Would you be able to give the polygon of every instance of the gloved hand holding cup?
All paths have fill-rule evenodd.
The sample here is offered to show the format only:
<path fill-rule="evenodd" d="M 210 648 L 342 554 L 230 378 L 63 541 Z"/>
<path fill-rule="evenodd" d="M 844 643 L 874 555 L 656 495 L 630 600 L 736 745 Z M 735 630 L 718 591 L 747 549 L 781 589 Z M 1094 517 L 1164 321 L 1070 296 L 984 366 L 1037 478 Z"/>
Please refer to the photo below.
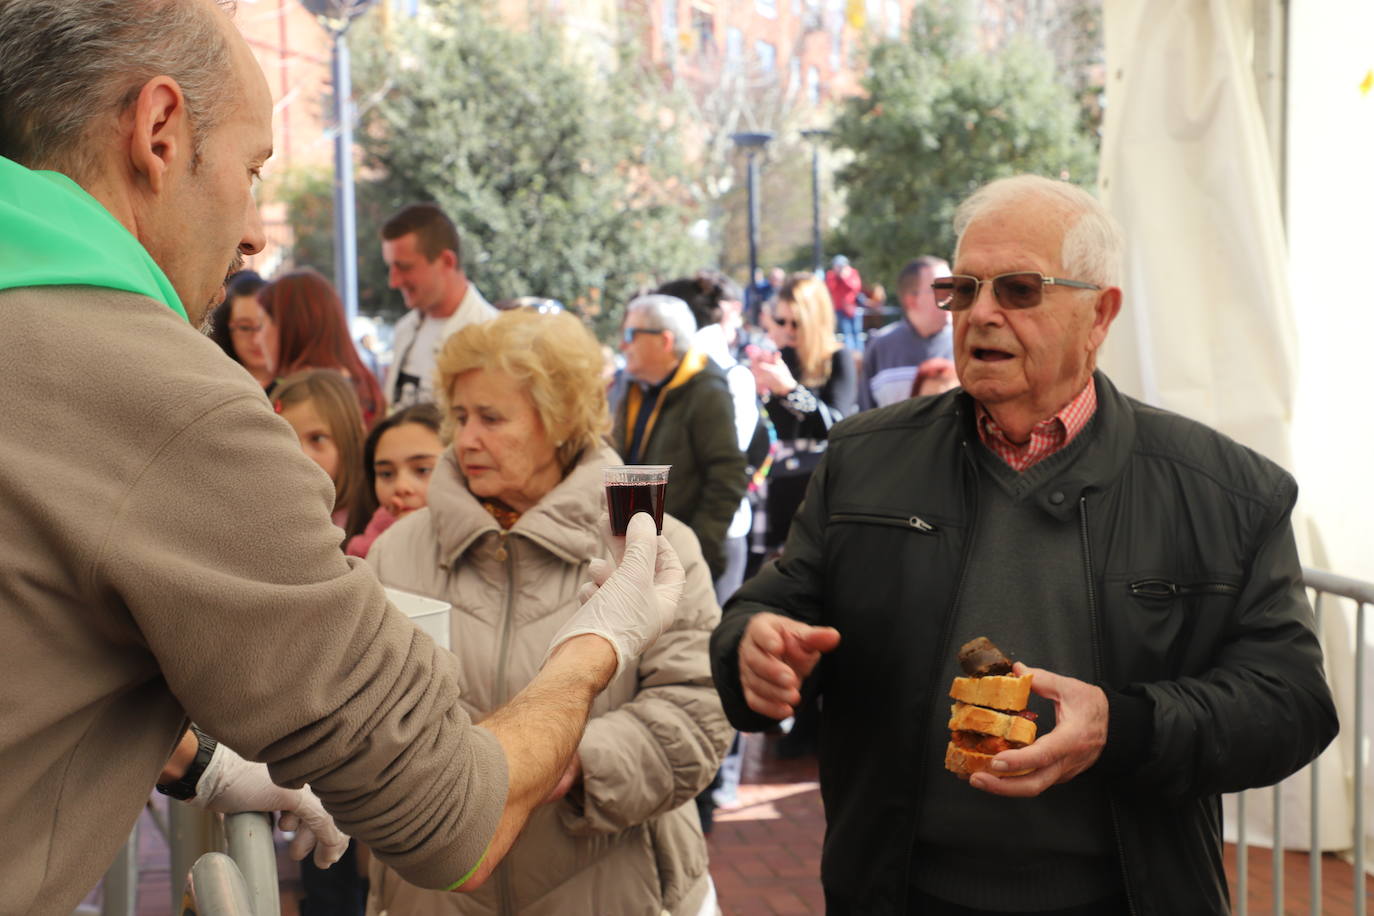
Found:
<path fill-rule="evenodd" d="M 624 540 L 624 550 L 617 564 L 595 558 L 588 567 L 594 581 L 583 586 L 580 592 L 582 606 L 551 640 L 544 661 L 566 640 L 578 635 L 593 634 L 606 639 L 615 649 L 617 661 L 616 676 L 635 661 L 672 623 L 685 583 L 685 572 L 679 559 L 666 538 L 655 533 L 655 522 L 648 513 L 638 512 L 629 519 Z M 613 545 L 619 539 L 612 536 Z"/>

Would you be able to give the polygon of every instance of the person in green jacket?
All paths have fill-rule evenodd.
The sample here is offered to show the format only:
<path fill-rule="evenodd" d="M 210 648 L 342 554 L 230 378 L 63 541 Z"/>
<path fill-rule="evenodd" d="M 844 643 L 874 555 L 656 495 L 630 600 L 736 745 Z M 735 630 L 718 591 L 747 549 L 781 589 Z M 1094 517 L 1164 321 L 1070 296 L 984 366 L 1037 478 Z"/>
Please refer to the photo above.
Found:
<path fill-rule="evenodd" d="M 690 347 L 697 326 L 689 306 L 677 297 L 654 294 L 637 297 L 627 305 L 621 346 L 630 382 L 615 415 L 611 441 L 626 463 L 672 465 L 665 501 L 665 511 L 686 523 L 696 535 L 714 580 L 725 570 L 724 540 L 748 484 L 745 458 L 737 440 L 732 396 L 723 371 L 704 353 Z"/>

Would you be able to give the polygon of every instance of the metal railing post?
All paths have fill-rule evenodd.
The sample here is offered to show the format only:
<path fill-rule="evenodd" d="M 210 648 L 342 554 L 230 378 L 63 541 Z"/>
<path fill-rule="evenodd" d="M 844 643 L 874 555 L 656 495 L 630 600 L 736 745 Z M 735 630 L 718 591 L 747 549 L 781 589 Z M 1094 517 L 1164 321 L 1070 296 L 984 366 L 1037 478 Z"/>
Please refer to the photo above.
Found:
<path fill-rule="evenodd" d="M 1354 878 L 1353 887 L 1355 907 L 1355 916 L 1365 916 L 1366 910 L 1365 876 L 1364 777 L 1365 757 L 1364 752 L 1365 692 L 1364 688 L 1365 642 L 1365 619 L 1366 603 L 1362 599 L 1357 606 L 1355 634 L 1354 711 L 1355 725 L 1354 806 Z"/>
<path fill-rule="evenodd" d="M 222 833 L 217 815 L 181 802 L 172 801 L 168 805 L 168 844 L 170 852 L 172 883 L 172 912 L 180 913 L 181 896 L 178 890 L 178 883 L 192 870 L 193 866 L 205 853 L 222 848 Z"/>
<path fill-rule="evenodd" d="M 242 873 L 254 916 L 280 916 L 280 893 L 278 887 L 275 851 L 271 816 L 263 813 L 245 812 L 224 817 L 224 824 L 228 853 Z"/>
<path fill-rule="evenodd" d="M 1237 803 L 1237 827 L 1236 860 L 1238 892 L 1237 891 L 1236 912 L 1237 916 L 1248 916 L 1248 846 L 1246 809 L 1247 795 L 1244 790 L 1235 795 Z"/>
<path fill-rule="evenodd" d="M 1274 916 L 1284 916 L 1284 857 L 1282 803 L 1282 782 L 1273 786 L 1271 856 L 1272 883 L 1273 887 L 1272 900 Z"/>
<path fill-rule="evenodd" d="M 176 912 L 188 916 L 255 916 L 243 876 L 231 858 L 219 852 L 209 852 L 200 857 L 191 869 Z"/>
<path fill-rule="evenodd" d="M 1321 909 L 1322 865 L 1319 810 L 1319 770 L 1318 761 L 1314 760 L 1310 765 L 1310 799 L 1309 803 L 1310 817 L 1309 880 L 1309 913 L 1319 914 Z M 1313 603 L 1315 627 L 1318 634 L 1322 633 L 1322 617 L 1324 592 L 1318 590 Z"/>
<path fill-rule="evenodd" d="M 103 882 L 103 892 L 100 916 L 133 916 L 137 912 L 138 858 L 138 825 L 136 821 L 128 839 L 105 874 Z"/>

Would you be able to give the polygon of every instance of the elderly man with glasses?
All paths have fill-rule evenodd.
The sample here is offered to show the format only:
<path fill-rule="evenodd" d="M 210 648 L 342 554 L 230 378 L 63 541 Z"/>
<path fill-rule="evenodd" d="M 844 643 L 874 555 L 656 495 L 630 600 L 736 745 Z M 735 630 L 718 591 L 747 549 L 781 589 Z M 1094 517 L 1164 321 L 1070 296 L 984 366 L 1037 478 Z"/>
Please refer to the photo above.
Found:
<path fill-rule="evenodd" d="M 724 373 L 707 354 L 691 345 L 698 326 L 688 304 L 675 296 L 651 293 L 632 300 L 626 307 L 621 345 L 628 384 L 614 411 L 612 444 L 627 464 L 672 465 L 664 510 L 688 525 L 696 535 L 714 581 L 720 579 L 726 567 L 726 534 L 748 486 L 744 454 L 737 441 L 732 395 Z"/>
<path fill-rule="evenodd" d="M 1096 199 L 1065 183 L 1024 175 L 991 183 L 960 205 L 953 276 L 933 282 L 938 302 L 953 313 L 955 363 L 963 389 L 873 410 L 836 425 L 780 560 L 738 591 L 712 641 L 714 675 L 732 723 L 756 731 L 790 714 L 805 678 L 818 678 L 822 701 L 821 778 L 828 823 L 822 870 L 828 913 L 1228 913 L 1219 794 L 1274 783 L 1309 763 L 1338 730 L 1289 521 L 1297 484 L 1281 467 L 1200 424 L 1129 399 L 1095 368 L 1095 356 L 1121 306 L 1119 231 Z M 951 685 L 961 644 L 986 635 L 1017 660 L 1014 675 L 1030 673 L 1039 740 L 1001 751 L 964 783 L 945 770 Z"/>

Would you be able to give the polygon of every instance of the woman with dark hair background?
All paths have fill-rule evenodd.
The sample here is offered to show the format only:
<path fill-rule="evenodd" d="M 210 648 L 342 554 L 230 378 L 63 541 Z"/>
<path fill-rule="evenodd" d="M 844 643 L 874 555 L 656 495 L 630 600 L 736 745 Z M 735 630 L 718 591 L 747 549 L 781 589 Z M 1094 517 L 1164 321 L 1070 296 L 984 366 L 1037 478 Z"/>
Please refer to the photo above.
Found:
<path fill-rule="evenodd" d="M 264 389 L 272 385 L 276 377 L 276 354 L 270 331 L 271 318 L 257 299 L 257 295 L 267 282 L 254 271 L 244 270 L 233 275 L 227 283 L 225 299 L 210 315 L 210 337 L 234 360 L 244 366 Z"/>
<path fill-rule="evenodd" d="M 386 412 L 381 389 L 375 377 L 363 364 L 350 336 L 342 302 L 330 283 L 318 272 L 308 268 L 288 273 L 268 284 L 259 294 L 259 300 L 272 321 L 269 331 L 269 346 L 274 340 L 278 359 L 278 377 L 312 368 L 334 369 L 348 378 L 356 393 L 366 427 L 370 429 Z"/>

